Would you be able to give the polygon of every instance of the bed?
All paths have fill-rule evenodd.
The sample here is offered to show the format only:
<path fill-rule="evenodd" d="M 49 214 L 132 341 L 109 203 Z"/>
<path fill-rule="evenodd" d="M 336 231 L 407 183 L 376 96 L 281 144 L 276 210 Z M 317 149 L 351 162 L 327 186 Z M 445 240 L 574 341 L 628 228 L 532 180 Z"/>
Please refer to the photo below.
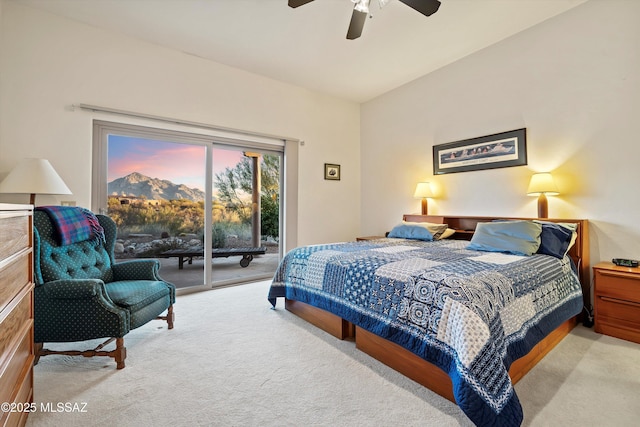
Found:
<path fill-rule="evenodd" d="M 457 404 L 476 425 L 520 425 L 524 416 L 513 386 L 574 327 L 583 308 L 589 306 L 589 261 L 587 221 L 571 219 L 535 221 L 527 218 L 505 218 L 404 215 L 402 224 L 392 230 L 391 238 L 295 248 L 284 257 L 274 277 L 268 298 L 275 309 L 277 298 L 285 297 L 285 308 L 340 339 L 354 339 L 359 349 Z M 503 239 L 514 239 L 516 250 L 491 247 L 497 230 L 510 230 Z M 547 251 L 549 230 L 561 229 L 562 239 L 570 239 L 566 246 Z M 522 244 L 533 245 L 535 239 L 517 234 L 525 228 L 530 237 L 539 229 L 544 229 L 545 243 L 540 245 L 541 235 L 538 231 L 536 252 L 530 255 L 531 245 L 522 250 Z M 427 225 L 427 237 L 411 235 L 421 228 L 416 223 Z M 410 235 L 394 233 L 405 226 L 410 226 Z M 438 238 L 437 231 L 450 233 L 449 238 Z"/>

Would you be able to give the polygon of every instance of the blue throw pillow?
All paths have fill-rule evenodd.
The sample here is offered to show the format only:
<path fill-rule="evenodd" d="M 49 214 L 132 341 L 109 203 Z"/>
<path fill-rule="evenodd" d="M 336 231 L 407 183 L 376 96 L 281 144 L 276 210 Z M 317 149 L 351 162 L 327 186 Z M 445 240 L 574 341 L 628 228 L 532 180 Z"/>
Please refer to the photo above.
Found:
<path fill-rule="evenodd" d="M 561 224 L 546 222 L 540 222 L 542 226 L 542 230 L 540 238 L 541 243 L 537 253 L 549 255 L 561 259 L 565 256 L 569 249 L 573 238 L 573 230 Z"/>
<path fill-rule="evenodd" d="M 542 229 L 542 225 L 531 221 L 508 221 L 504 222 L 494 222 L 478 223 L 475 232 L 467 249 L 494 252 L 500 252 L 528 256 L 536 253 L 540 245 L 540 236 Z"/>
<path fill-rule="evenodd" d="M 387 237 L 392 238 L 399 238 L 429 241 L 433 241 L 433 236 L 430 231 L 426 228 L 421 226 L 401 224 L 394 227 L 389 233 Z"/>

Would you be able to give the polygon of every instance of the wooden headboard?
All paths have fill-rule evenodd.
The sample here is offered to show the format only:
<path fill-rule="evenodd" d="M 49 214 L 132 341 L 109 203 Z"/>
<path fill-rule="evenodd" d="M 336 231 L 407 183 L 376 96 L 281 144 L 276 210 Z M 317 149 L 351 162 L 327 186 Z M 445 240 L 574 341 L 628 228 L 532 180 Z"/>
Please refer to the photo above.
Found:
<path fill-rule="evenodd" d="M 577 231 L 577 237 L 574 246 L 570 249 L 569 254 L 578 268 L 579 276 L 583 292 L 584 306 L 591 307 L 591 300 L 589 242 L 589 233 L 588 220 L 580 219 L 565 219 L 498 217 L 449 216 L 419 215 L 406 214 L 402 216 L 404 221 L 415 222 L 428 222 L 442 224 L 448 224 L 448 227 L 456 230 L 456 233 L 451 237 L 455 239 L 470 240 L 473 235 L 476 225 L 480 222 L 490 222 L 498 219 L 517 220 L 530 220 L 537 219 L 550 222 L 555 222 L 574 223 L 578 224 Z"/>

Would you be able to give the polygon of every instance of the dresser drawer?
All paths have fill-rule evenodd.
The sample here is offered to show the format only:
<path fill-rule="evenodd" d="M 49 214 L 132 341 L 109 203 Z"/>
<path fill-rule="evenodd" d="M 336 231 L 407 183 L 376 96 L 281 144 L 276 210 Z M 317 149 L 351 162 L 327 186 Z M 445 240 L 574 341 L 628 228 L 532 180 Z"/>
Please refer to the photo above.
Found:
<path fill-rule="evenodd" d="M 0 336 L 0 354 L 5 355 L 12 352 L 12 347 L 20 337 L 19 336 L 24 330 L 26 325 L 32 325 L 31 312 L 31 291 L 21 293 L 17 298 L 21 298 L 12 303 L 0 313 L 0 330 L 3 332 Z M 0 358 L 0 373 L 3 368 L 4 360 Z"/>
<path fill-rule="evenodd" d="M 29 365 L 23 369 L 24 379 L 15 399 L 14 402 L 24 404 L 33 402 L 33 372 Z M 26 424 L 26 420 L 29 413 L 27 410 L 23 412 L 13 412 L 6 414 L 6 420 L 0 420 L 0 425 L 4 425 L 5 427 L 12 426 L 23 426 Z"/>
<path fill-rule="evenodd" d="M 12 255 L 30 246 L 30 218 L 27 216 L 11 216 L 0 219 L 0 262 L 1 262 Z"/>
<path fill-rule="evenodd" d="M 15 259 L 10 263 L 0 268 L 0 312 L 2 312 L 4 308 L 27 284 L 32 279 L 28 276 L 30 271 L 31 253 L 29 252 L 24 252 L 19 257 Z"/>
<path fill-rule="evenodd" d="M 0 402 L 9 402 L 18 396 L 26 378 L 31 374 L 31 365 L 33 362 L 33 356 L 31 352 L 32 341 L 31 324 L 27 328 L 23 328 L 21 337 L 17 344 L 17 348 L 6 352 L 13 356 L 8 360 L 3 360 L 3 366 L 0 366 Z M 29 377 L 28 381 L 32 381 Z"/>
<path fill-rule="evenodd" d="M 596 295 L 603 295 L 619 299 L 640 303 L 640 276 L 637 274 L 603 270 L 596 270 L 595 278 L 596 290 Z"/>

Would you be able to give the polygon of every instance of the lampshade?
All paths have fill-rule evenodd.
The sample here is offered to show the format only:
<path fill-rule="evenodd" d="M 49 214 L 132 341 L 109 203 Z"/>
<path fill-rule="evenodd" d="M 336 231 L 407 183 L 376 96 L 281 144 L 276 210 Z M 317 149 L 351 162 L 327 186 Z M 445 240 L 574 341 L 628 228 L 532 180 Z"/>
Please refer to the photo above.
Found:
<path fill-rule="evenodd" d="M 433 197 L 433 192 L 432 194 L 430 183 L 428 182 L 421 182 L 417 184 L 414 194 L 414 198 L 429 198 Z"/>
<path fill-rule="evenodd" d="M 527 192 L 528 196 L 539 196 L 540 194 L 553 195 L 559 195 L 558 189 L 550 173 L 535 173 L 531 178 Z"/>
<path fill-rule="evenodd" d="M 35 199 L 35 194 L 72 194 L 70 190 L 48 161 L 47 159 L 25 158 L 20 161 L 3 180 L 0 184 L 0 193 L 25 193 L 31 195 L 30 203 L 34 205 Z"/>

